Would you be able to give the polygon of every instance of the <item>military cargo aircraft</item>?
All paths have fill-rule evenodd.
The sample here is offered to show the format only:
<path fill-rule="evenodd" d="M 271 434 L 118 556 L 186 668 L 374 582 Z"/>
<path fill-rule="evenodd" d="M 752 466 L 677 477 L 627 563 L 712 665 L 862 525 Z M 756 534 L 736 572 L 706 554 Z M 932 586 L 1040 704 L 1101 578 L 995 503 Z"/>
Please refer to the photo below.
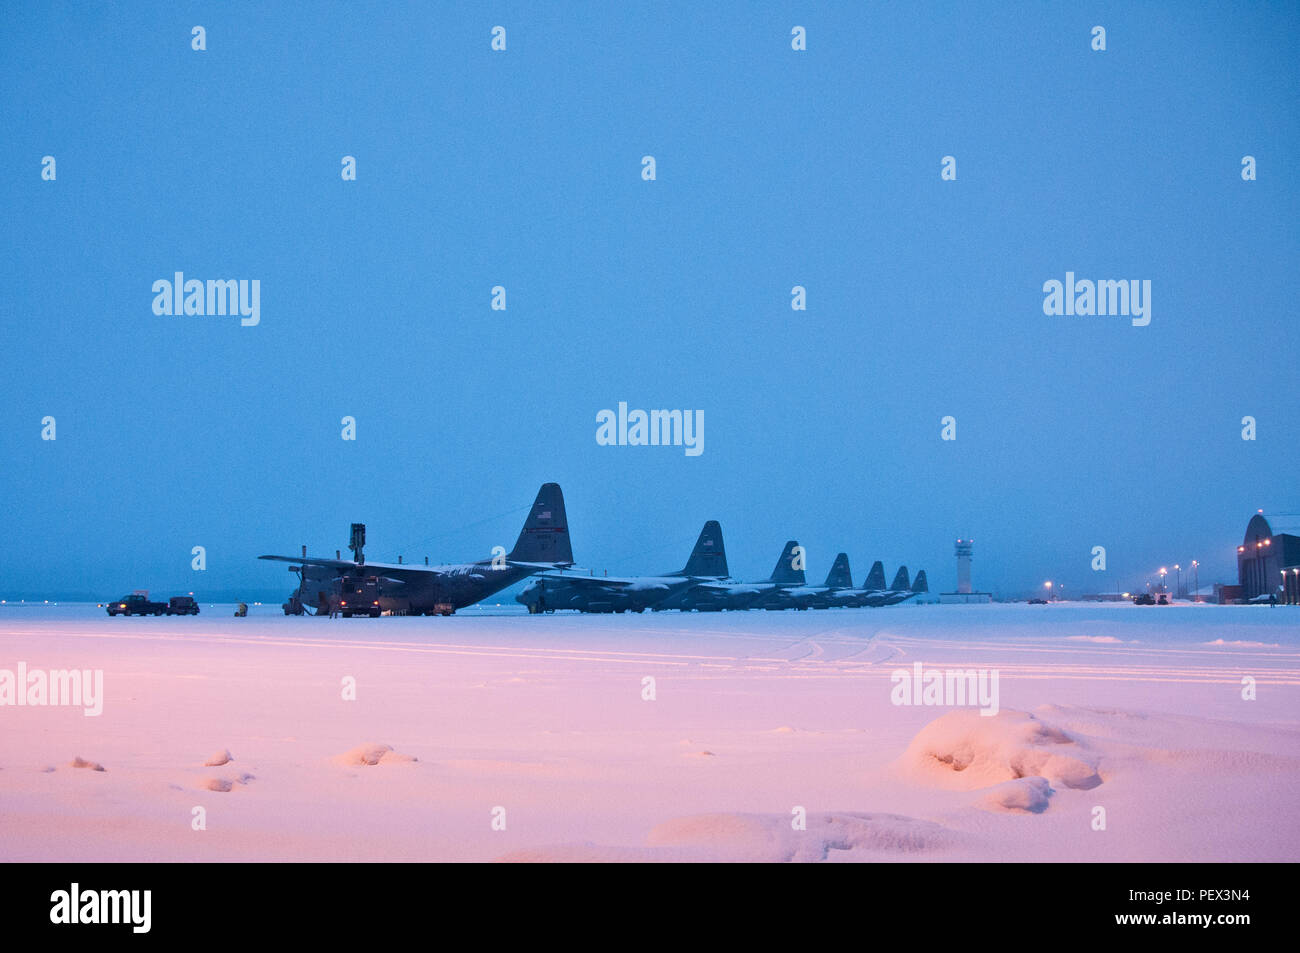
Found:
<path fill-rule="evenodd" d="M 355 524 L 351 548 L 356 558 L 350 560 L 300 556 L 264 555 L 258 558 L 296 564 L 290 568 L 300 573 L 301 585 L 286 607 L 286 614 L 294 604 L 299 612 L 314 606 L 317 615 L 328 612 L 334 600 L 341 615 L 380 615 L 383 611 L 412 615 L 452 614 L 455 610 L 473 604 L 537 572 L 572 566 L 573 560 L 562 492 L 558 483 L 546 483 L 540 489 L 513 550 L 470 563 L 433 566 L 366 562 L 364 558 L 364 524 Z"/>
<path fill-rule="evenodd" d="M 686 564 L 681 570 L 657 576 L 600 577 L 579 575 L 571 572 L 546 572 L 535 576 L 515 599 L 527 607 L 530 614 L 566 609 L 592 613 L 625 612 L 642 612 L 676 593 L 686 590 L 704 581 L 715 581 L 727 578 L 728 570 L 720 523 L 708 520 L 704 525 Z"/>
<path fill-rule="evenodd" d="M 803 566 L 803 552 L 797 541 L 791 540 L 786 543 L 771 576 L 764 582 L 748 583 L 725 580 L 700 582 L 655 604 L 652 608 L 656 611 L 670 609 L 706 611 L 735 610 L 753 608 L 766 608 L 767 601 L 774 600 L 773 608 L 781 608 L 779 590 L 804 586 L 805 582 Z"/>
<path fill-rule="evenodd" d="M 901 566 L 896 574 L 895 578 L 889 589 L 868 594 L 862 604 L 870 606 L 889 606 L 897 604 L 911 598 L 917 594 L 909 582 L 907 566 Z M 924 571 L 918 574 L 918 579 L 924 580 Z"/>
<path fill-rule="evenodd" d="M 906 566 L 901 565 L 890 588 L 883 596 L 883 600 L 880 604 L 887 606 L 897 604 L 913 597 L 916 593 L 909 582 L 909 574 Z"/>
<path fill-rule="evenodd" d="M 838 553 L 822 587 L 805 586 L 780 590 L 774 596 L 789 603 L 788 607 L 798 609 L 823 609 L 836 605 L 835 596 L 839 592 L 852 590 L 851 575 L 847 553 Z"/>
<path fill-rule="evenodd" d="M 883 563 L 878 560 L 873 563 L 869 572 L 861 587 L 837 590 L 829 595 L 829 600 L 834 606 L 849 607 L 860 607 L 872 604 L 880 605 L 884 602 L 871 602 L 867 600 L 876 598 L 883 599 L 886 588 Z"/>
<path fill-rule="evenodd" d="M 928 592 L 924 570 L 917 573 L 916 584 L 909 584 L 907 566 L 900 567 L 891 586 L 886 589 L 883 564 L 876 560 L 861 588 L 835 589 L 828 592 L 824 597 L 830 605 L 845 607 L 878 607 L 897 604 L 923 592 Z"/>

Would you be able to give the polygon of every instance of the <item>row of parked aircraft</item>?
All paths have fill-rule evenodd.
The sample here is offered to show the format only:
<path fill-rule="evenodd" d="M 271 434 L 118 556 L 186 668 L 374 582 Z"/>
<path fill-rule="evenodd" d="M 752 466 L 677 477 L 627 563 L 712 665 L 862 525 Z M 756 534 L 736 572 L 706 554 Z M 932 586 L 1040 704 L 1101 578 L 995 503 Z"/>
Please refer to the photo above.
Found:
<path fill-rule="evenodd" d="M 707 611 L 751 609 L 796 609 L 893 605 L 928 591 L 924 570 L 910 584 L 906 566 L 899 569 L 892 586 L 886 588 L 883 565 L 877 560 L 862 587 L 853 587 L 847 554 L 838 554 L 823 586 L 806 585 L 803 552 L 796 540 L 787 542 L 769 579 L 744 583 L 730 578 L 719 522 L 707 521 L 685 566 L 679 571 L 656 576 L 617 577 L 585 575 L 575 570 L 562 491 L 557 483 L 543 484 L 512 551 L 471 563 L 433 566 L 413 564 L 367 563 L 364 558 L 364 525 L 354 524 L 351 546 L 355 558 L 265 555 L 261 559 L 289 562 L 301 583 L 284 607 L 287 614 L 340 612 L 343 616 L 393 614 L 418 615 L 447 614 L 480 601 L 528 577 L 534 577 L 516 598 L 533 613 L 567 609 L 589 612 L 617 612 L 672 609 Z"/>
<path fill-rule="evenodd" d="M 892 605 L 929 591 L 923 569 L 910 584 L 907 567 L 900 567 L 891 587 L 886 588 L 883 564 L 876 560 L 862 587 L 853 587 L 847 553 L 838 554 L 822 586 L 807 586 L 803 564 L 803 551 L 796 540 L 787 541 L 769 578 L 759 582 L 742 582 L 730 578 L 721 528 L 717 521 L 706 522 L 684 568 L 658 576 L 598 577 L 560 570 L 538 573 L 516 598 L 533 613 L 570 609 L 586 612 L 616 612 L 675 609 L 685 611 L 816 609 Z"/>

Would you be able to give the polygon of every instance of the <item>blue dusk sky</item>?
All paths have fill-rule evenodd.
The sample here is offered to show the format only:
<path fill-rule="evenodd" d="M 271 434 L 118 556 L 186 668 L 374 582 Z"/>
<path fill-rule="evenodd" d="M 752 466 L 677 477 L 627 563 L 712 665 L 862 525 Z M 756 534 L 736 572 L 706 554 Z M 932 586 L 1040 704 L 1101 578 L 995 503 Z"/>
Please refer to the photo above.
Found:
<path fill-rule="evenodd" d="M 807 546 L 809 578 L 819 583 L 841 549 L 859 582 L 873 559 L 927 569 L 932 590 L 954 587 L 953 539 L 973 536 L 975 587 L 1011 596 L 1059 579 L 1070 593 L 1140 586 L 1160 565 L 1201 560 L 1200 582 L 1235 581 L 1235 549 L 1250 515 L 1300 512 L 1297 371 L 1299 8 L 1295 3 L 523 3 L 48 3 L 7 5 L 0 34 L 0 279 L 3 283 L 0 596 L 114 597 L 127 590 L 289 592 L 293 578 L 257 554 L 345 548 L 350 521 L 367 523 L 369 559 L 471 561 L 512 542 L 541 482 L 563 485 L 576 559 L 600 572 L 661 572 L 680 566 L 705 519 L 721 520 L 734 575 L 765 578 L 788 537 Z M 619 405 L 703 411 L 704 451 L 597 444 L 596 414 Z M 1066 277 L 1150 281 L 1150 325 L 1119 315 L 1045 315 L 1043 284 Z M 153 283 L 173 277 L 258 280 L 261 318 L 154 314 Z M 1108 572 L 1091 572 L 1092 547 L 1106 547 Z M 189 569 L 194 545 L 207 547 L 207 571 Z M 806 28 L 807 50 L 791 49 L 793 26 Z M 341 178 L 342 157 L 356 157 L 356 181 Z M 956 157 L 956 180 L 941 179 L 942 157 Z M 341 440 L 342 417 L 356 418 L 356 440 Z M 506 27 L 506 51 L 490 48 L 495 25 Z M 193 26 L 205 27 L 206 51 L 191 49 Z M 791 309 L 793 287 L 806 288 L 806 311 Z M 956 440 L 941 440 L 943 417 L 956 418 Z M 1242 180 L 1245 155 L 1256 157 L 1257 180 Z M 1093 26 L 1106 28 L 1106 50 L 1092 50 Z M 506 310 L 491 309 L 493 287 L 506 288 Z M 1256 418 L 1256 440 L 1242 440 L 1244 416 Z M 655 157 L 655 180 L 642 179 L 642 156 Z"/>

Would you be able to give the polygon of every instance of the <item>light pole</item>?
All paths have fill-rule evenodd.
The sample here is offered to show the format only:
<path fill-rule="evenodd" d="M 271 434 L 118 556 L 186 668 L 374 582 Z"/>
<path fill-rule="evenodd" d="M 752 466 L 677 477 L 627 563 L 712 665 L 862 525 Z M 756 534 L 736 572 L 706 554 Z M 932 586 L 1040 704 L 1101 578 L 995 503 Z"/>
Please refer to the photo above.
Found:
<path fill-rule="evenodd" d="M 1194 578 L 1194 593 L 1193 598 L 1195 602 L 1200 602 L 1199 583 L 1199 574 L 1198 572 L 1199 564 L 1197 560 L 1192 560 L 1192 566 Z"/>
<path fill-rule="evenodd" d="M 1175 564 L 1176 576 L 1176 587 L 1174 595 L 1177 597 L 1181 595 L 1181 568 L 1180 564 Z"/>
<path fill-rule="evenodd" d="M 1167 568 L 1161 567 L 1159 571 L 1160 579 L 1161 580 L 1160 585 L 1161 592 L 1167 592 L 1165 581 L 1167 574 Z"/>
<path fill-rule="evenodd" d="M 1046 590 L 1046 594 L 1049 600 L 1051 599 L 1052 582 L 1047 580 L 1044 585 Z"/>

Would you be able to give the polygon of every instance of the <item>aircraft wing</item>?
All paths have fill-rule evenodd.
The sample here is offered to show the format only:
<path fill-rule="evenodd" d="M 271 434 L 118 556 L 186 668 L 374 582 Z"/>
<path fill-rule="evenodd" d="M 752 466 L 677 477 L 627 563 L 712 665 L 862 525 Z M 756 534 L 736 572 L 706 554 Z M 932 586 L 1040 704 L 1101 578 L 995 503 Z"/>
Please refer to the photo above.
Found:
<path fill-rule="evenodd" d="M 353 569 L 359 565 L 353 561 L 337 559 L 295 556 L 269 555 L 261 555 L 259 559 L 309 565 L 322 566 L 338 569 Z"/>
<path fill-rule="evenodd" d="M 609 588 L 620 589 L 636 588 L 641 581 L 635 578 L 577 575 L 571 575 L 560 573 L 547 573 L 540 577 L 548 581 L 560 582 L 578 587 L 593 589 Z"/>
<path fill-rule="evenodd" d="M 824 587 L 794 587 L 781 590 L 785 595 L 792 597 L 815 596 L 827 591 Z"/>
<path fill-rule="evenodd" d="M 699 582 L 696 587 L 704 590 L 737 594 L 752 594 L 766 591 L 769 587 L 763 584 L 728 583 L 722 582 Z"/>
<path fill-rule="evenodd" d="M 413 572 L 426 573 L 435 571 L 433 567 L 373 563 L 359 564 L 354 561 L 327 558 L 273 555 L 264 555 L 257 558 L 268 560 L 311 566 L 318 566 L 340 571 L 361 571 L 367 574 L 381 575 L 388 586 L 405 585 Z"/>

